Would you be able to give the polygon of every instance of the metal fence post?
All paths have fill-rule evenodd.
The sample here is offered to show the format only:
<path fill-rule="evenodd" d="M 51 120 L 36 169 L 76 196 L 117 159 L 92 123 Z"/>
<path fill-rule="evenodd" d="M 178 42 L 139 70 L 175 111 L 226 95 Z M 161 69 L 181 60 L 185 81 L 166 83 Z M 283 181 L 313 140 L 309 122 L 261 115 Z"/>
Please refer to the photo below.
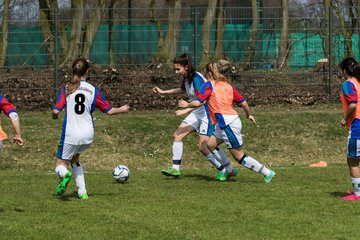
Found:
<path fill-rule="evenodd" d="M 330 7 L 329 12 L 329 40 L 329 53 L 328 60 L 329 64 L 328 71 L 328 93 L 331 100 L 332 98 L 332 83 L 333 79 L 332 75 L 333 69 L 333 60 L 334 62 L 333 55 L 333 46 L 332 42 L 333 26 L 333 15 Z"/>
<path fill-rule="evenodd" d="M 54 92 L 54 100 L 56 101 L 58 85 L 58 67 L 59 61 L 58 63 L 59 56 L 58 47 L 59 43 L 58 36 L 58 18 L 59 12 L 58 14 L 58 9 L 56 6 L 54 14 L 54 54 L 54 78 L 53 82 Z"/>
<path fill-rule="evenodd" d="M 194 52 L 193 56 L 194 60 L 193 62 L 194 66 L 197 66 L 197 61 L 198 55 L 197 57 L 198 47 L 198 17 L 199 13 L 198 8 L 199 7 L 195 6 L 192 13 L 194 18 L 194 27 L 193 40 Z"/>

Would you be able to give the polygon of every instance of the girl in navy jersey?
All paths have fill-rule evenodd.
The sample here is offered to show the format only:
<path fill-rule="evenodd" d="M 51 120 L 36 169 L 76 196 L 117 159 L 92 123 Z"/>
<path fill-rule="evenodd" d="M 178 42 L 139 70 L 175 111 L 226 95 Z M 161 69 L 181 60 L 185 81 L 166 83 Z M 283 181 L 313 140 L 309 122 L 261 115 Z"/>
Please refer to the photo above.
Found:
<path fill-rule="evenodd" d="M 351 58 L 346 58 L 338 65 L 343 72 L 346 78 L 345 82 L 342 83 L 340 95 L 344 113 L 343 117 L 340 122 L 342 126 L 344 126 L 349 129 L 349 133 L 347 145 L 347 162 L 349 169 L 350 176 L 354 191 L 349 193 L 349 195 L 342 198 L 345 201 L 355 201 L 360 200 L 360 170 L 359 166 L 360 158 L 360 98 L 360 81 L 359 83 L 360 75 L 360 67 L 357 63 L 355 59 Z"/>
<path fill-rule="evenodd" d="M 20 128 L 20 123 L 18 115 L 15 106 L 11 103 L 4 97 L 0 95 L 0 111 L 3 111 L 5 115 L 9 117 L 11 121 L 14 133 L 13 139 L 16 144 L 20 146 L 22 146 L 24 141 L 21 137 Z M 1 119 L 0 121 L 0 153 L 1 153 L 3 146 L 3 140 L 7 139 L 7 134 L 2 130 L 1 123 Z"/>
<path fill-rule="evenodd" d="M 209 151 L 206 144 L 213 130 L 213 126 L 209 120 L 204 106 L 197 108 L 189 108 L 176 111 L 176 117 L 185 114 L 190 113 L 182 122 L 174 133 L 173 152 L 172 167 L 161 171 L 165 176 L 180 177 L 180 168 L 183 150 L 183 140 L 186 136 L 195 131 L 199 133 L 199 149 L 202 153 L 219 171 L 216 180 L 225 181 L 228 175 L 232 176 L 236 175 L 237 170 L 233 169 L 224 152 L 220 149 L 216 149 L 212 152 Z M 184 78 L 179 88 L 164 90 L 158 87 L 153 87 L 153 92 L 159 94 L 182 94 L 186 92 L 191 101 L 196 99 L 201 87 L 206 80 L 204 76 L 200 73 L 195 71 L 187 54 L 182 54 L 174 59 L 173 61 L 175 73 Z"/>
<path fill-rule="evenodd" d="M 64 194 L 67 186 L 73 175 L 78 189 L 78 197 L 81 199 L 87 199 L 88 195 L 86 190 L 83 169 L 79 159 L 80 154 L 89 148 L 94 139 L 94 128 L 92 114 L 96 107 L 108 115 L 112 115 L 120 113 L 124 113 L 129 111 L 129 106 L 125 105 L 119 108 L 113 108 L 99 90 L 99 89 L 86 82 L 86 77 L 89 67 L 88 62 L 84 59 L 78 59 L 73 62 L 72 68 L 73 76 L 71 83 L 61 89 L 55 106 L 52 115 L 53 119 L 57 119 L 60 112 L 65 108 L 65 114 L 63 124 L 61 137 L 58 149 L 55 172 L 61 180 L 58 184 L 56 191 L 58 195 Z M 72 167 L 72 173 L 67 169 L 70 163 Z"/>

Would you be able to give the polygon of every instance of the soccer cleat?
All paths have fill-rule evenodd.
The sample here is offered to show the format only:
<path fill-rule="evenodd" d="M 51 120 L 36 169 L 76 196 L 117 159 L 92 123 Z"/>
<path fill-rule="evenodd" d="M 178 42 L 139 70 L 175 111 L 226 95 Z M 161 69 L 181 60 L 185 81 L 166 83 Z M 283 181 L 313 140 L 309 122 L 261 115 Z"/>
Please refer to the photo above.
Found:
<path fill-rule="evenodd" d="M 70 180 L 71 180 L 72 174 L 71 172 L 67 172 L 59 183 L 58 183 L 56 191 L 58 195 L 60 195 L 64 194 L 65 191 Z"/>
<path fill-rule="evenodd" d="M 233 168 L 231 172 L 228 173 L 228 177 L 233 177 L 237 175 L 238 174 L 238 170 L 235 168 Z"/>
<path fill-rule="evenodd" d="M 219 172 L 216 177 L 215 180 L 220 181 L 227 181 L 229 177 L 227 172 Z"/>
<path fill-rule="evenodd" d="M 351 194 L 342 198 L 343 201 L 358 201 L 360 200 L 360 196 L 358 196 L 354 194 Z"/>
<path fill-rule="evenodd" d="M 176 168 L 170 167 L 168 169 L 162 170 L 161 171 L 162 174 L 166 176 L 179 177 L 180 175 L 180 171 L 175 169 Z"/>
<path fill-rule="evenodd" d="M 264 179 L 266 183 L 270 183 L 271 182 L 273 178 L 276 174 L 273 170 L 270 170 L 270 174 L 269 175 L 264 177 Z"/>
<path fill-rule="evenodd" d="M 78 195 L 78 198 L 81 199 L 88 199 L 89 198 L 87 194 L 88 193 L 86 193 Z"/>

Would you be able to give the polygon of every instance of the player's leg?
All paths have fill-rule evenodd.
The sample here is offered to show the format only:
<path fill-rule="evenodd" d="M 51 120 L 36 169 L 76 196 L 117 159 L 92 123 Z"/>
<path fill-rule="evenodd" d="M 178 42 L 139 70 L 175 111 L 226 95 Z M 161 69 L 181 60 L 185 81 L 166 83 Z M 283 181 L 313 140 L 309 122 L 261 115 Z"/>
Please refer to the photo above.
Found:
<path fill-rule="evenodd" d="M 236 176 L 238 172 L 236 168 L 233 168 L 231 164 L 223 150 L 221 148 L 217 147 L 224 142 L 222 138 L 222 131 L 218 125 L 216 125 L 213 133 L 213 137 L 211 141 L 208 145 L 209 148 L 215 157 L 221 164 L 226 170 L 227 174 L 228 172 L 228 177 Z"/>
<path fill-rule="evenodd" d="M 349 138 L 347 146 L 347 162 L 353 188 L 353 193 L 347 196 L 342 198 L 344 201 L 348 201 L 355 200 L 355 201 L 360 200 L 360 172 L 359 163 L 360 161 L 358 153 L 360 149 L 360 140 L 356 139 Z"/>
<path fill-rule="evenodd" d="M 56 191 L 58 195 L 63 195 L 67 187 L 67 186 L 71 179 L 72 175 L 73 174 L 69 171 L 68 170 L 69 160 L 64 160 L 59 158 L 56 160 L 56 164 L 55 171 L 60 180 L 57 186 Z"/>
<path fill-rule="evenodd" d="M 263 174 L 265 182 L 271 182 L 276 173 L 272 170 L 269 169 L 255 159 L 245 154 L 242 149 L 242 144 L 241 123 L 240 119 L 236 119 L 230 124 L 225 127 L 222 132 L 223 139 L 234 158 L 242 165 L 247 168 L 256 172 Z"/>
<path fill-rule="evenodd" d="M 207 146 L 207 142 L 209 138 L 207 135 L 200 135 L 199 140 L 199 149 L 201 152 L 207 159 L 217 170 L 221 172 L 225 172 L 226 170 L 216 158 L 214 154 L 209 150 Z"/>
<path fill-rule="evenodd" d="M 81 153 L 82 153 L 88 149 L 91 145 L 92 144 L 86 144 L 82 145 L 79 145 L 77 150 L 77 154 L 75 155 L 71 161 L 71 164 L 73 172 L 75 182 L 78 189 L 78 197 L 81 199 L 88 199 L 86 188 L 84 173 L 82 164 L 79 159 Z"/>
<path fill-rule="evenodd" d="M 173 136 L 174 140 L 172 148 L 173 152 L 173 165 L 167 169 L 160 171 L 166 176 L 171 176 L 176 177 L 180 176 L 180 168 L 183 151 L 183 139 L 188 135 L 193 132 L 194 132 L 194 128 L 190 125 L 184 122 L 182 122 L 179 126 L 175 132 Z"/>

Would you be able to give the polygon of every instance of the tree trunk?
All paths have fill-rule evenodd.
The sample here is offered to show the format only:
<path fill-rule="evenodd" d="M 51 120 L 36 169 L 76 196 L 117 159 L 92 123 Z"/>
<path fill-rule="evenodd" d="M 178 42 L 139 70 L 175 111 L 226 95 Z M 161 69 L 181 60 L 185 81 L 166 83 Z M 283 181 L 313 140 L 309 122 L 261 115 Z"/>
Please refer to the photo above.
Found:
<path fill-rule="evenodd" d="M 222 59 L 224 58 L 223 51 L 223 35 L 225 26 L 224 21 L 225 10 L 224 9 L 224 0 L 218 0 L 218 9 L 217 20 L 216 39 L 215 54 L 214 59 L 217 60 Z"/>
<path fill-rule="evenodd" d="M 180 20 L 181 14 L 181 0 L 168 0 L 169 9 L 169 13 L 168 18 L 169 22 L 168 31 L 164 40 L 163 46 L 160 50 L 160 58 L 166 60 L 168 65 L 171 66 L 172 62 L 176 55 L 176 53 L 179 37 Z"/>
<path fill-rule="evenodd" d="M 347 29 L 345 22 L 345 19 L 343 11 L 341 10 L 337 4 L 333 4 L 333 7 L 338 16 L 340 24 L 340 29 L 344 37 L 345 47 L 345 56 L 348 57 L 354 57 L 354 54 L 352 50 L 352 39 L 351 39 L 354 32 L 354 30 L 353 26 Z M 351 7 L 351 3 L 349 3 L 353 1 L 347 1 L 347 6 L 350 12 L 351 10 L 352 12 Z"/>
<path fill-rule="evenodd" d="M 289 17 L 288 0 L 283 0 L 281 1 L 282 13 L 282 26 L 280 38 L 279 47 L 279 51 L 278 64 L 280 70 L 286 66 L 288 51 L 288 31 Z"/>
<path fill-rule="evenodd" d="M 156 24 L 157 27 L 158 39 L 157 49 L 158 53 L 158 58 L 160 57 L 160 53 L 164 43 L 165 39 L 165 35 L 163 29 L 162 30 L 163 25 L 161 21 L 155 17 L 155 7 L 154 9 L 155 4 L 155 0 L 151 0 L 149 4 L 150 21 Z M 166 60 L 164 59 L 157 59 L 157 61 L 164 62 L 166 62 Z"/>
<path fill-rule="evenodd" d="M 55 9 L 50 6 L 53 6 L 49 4 L 49 1 L 45 0 L 39 0 L 40 23 L 40 27 L 43 37 L 43 39 L 45 42 L 44 46 L 49 58 L 49 64 L 53 64 L 55 59 L 54 60 L 54 55 L 55 47 L 53 35 L 54 35 L 54 27 L 53 23 L 54 19 L 53 14 L 55 14 Z"/>
<path fill-rule="evenodd" d="M 244 62 L 243 66 L 240 67 L 241 70 L 244 70 L 250 68 L 254 54 L 255 54 L 256 40 L 258 31 L 259 17 L 258 4 L 258 0 L 252 0 L 252 29 L 250 33 L 249 41 L 248 46 L 246 50 L 246 53 Z"/>
<path fill-rule="evenodd" d="M 71 3 L 71 10 L 72 14 L 70 39 L 67 39 L 68 45 L 67 43 L 67 47 L 64 52 L 65 53 L 62 60 L 60 65 L 71 65 L 71 64 L 75 59 L 79 57 L 81 52 L 80 52 L 82 44 L 83 28 L 82 30 L 83 25 L 84 13 L 84 1 L 86 0 L 72 0 Z"/>
<path fill-rule="evenodd" d="M 8 41 L 8 22 L 9 16 L 10 0 L 3 0 L 3 7 L 2 26 L 1 32 L 2 34 L 0 58 L 0 65 L 2 68 L 5 64 L 6 60 L 7 47 Z"/>
<path fill-rule="evenodd" d="M 216 9 L 217 4 L 218 0 L 209 0 L 208 2 L 208 6 L 205 18 L 204 18 L 202 30 L 202 51 L 201 60 L 199 65 L 199 69 L 203 69 L 211 60 L 212 56 L 211 43 L 211 27 L 215 17 Z"/>
<path fill-rule="evenodd" d="M 108 34 L 109 42 L 108 48 L 109 52 L 109 63 L 111 67 L 113 67 L 115 63 L 114 58 L 114 34 L 113 30 L 114 20 L 114 12 L 115 0 L 111 0 L 110 2 L 109 11 L 109 21 L 108 19 L 109 30 Z"/>
<path fill-rule="evenodd" d="M 330 44 L 329 40 L 330 34 L 329 30 L 330 22 L 330 14 L 331 0 L 324 0 L 325 23 L 324 25 L 325 27 L 325 49 L 324 54 L 326 58 L 328 58 L 330 53 Z"/>
<path fill-rule="evenodd" d="M 98 0 L 94 6 L 91 6 L 91 11 L 89 21 L 86 27 L 85 35 L 84 40 L 84 47 L 83 54 L 86 59 L 90 59 L 90 51 L 92 47 L 93 43 L 95 37 L 101 22 L 102 16 L 102 10 L 104 10 L 106 6 L 107 0 Z"/>

